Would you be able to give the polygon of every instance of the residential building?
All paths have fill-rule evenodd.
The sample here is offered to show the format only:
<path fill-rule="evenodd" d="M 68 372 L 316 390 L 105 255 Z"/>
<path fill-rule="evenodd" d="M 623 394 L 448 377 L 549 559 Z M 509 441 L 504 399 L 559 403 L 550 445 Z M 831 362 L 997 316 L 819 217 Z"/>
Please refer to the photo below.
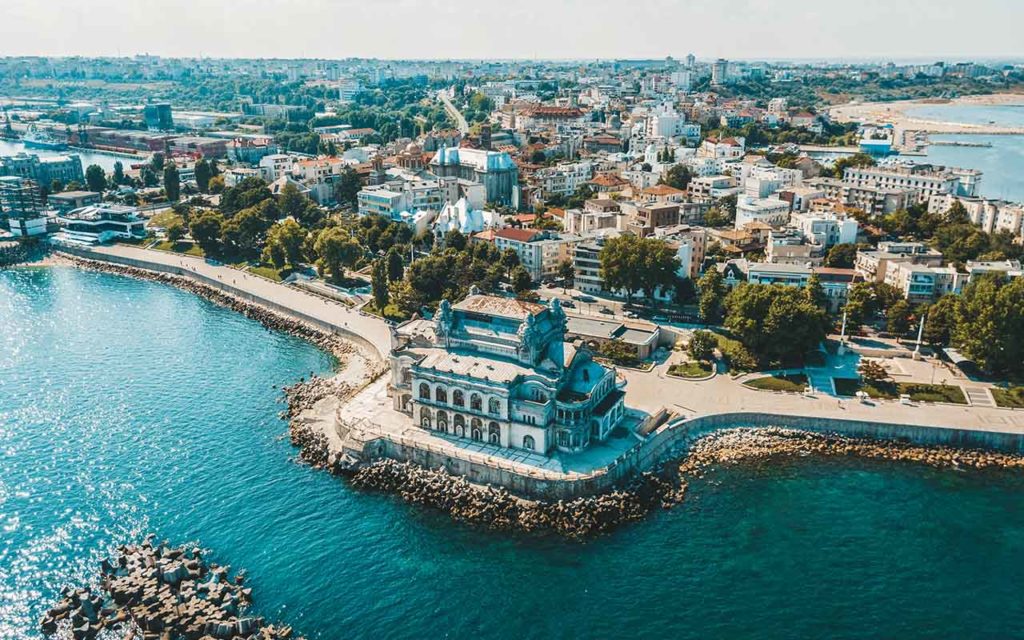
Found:
<path fill-rule="evenodd" d="M 797 229 L 786 228 L 786 229 L 774 229 L 769 232 L 765 258 L 768 263 L 777 264 L 788 264 L 810 266 L 820 266 L 824 261 L 825 249 L 823 245 L 807 241 Z"/>
<path fill-rule="evenodd" d="M 629 217 L 626 229 L 640 237 L 645 237 L 654 233 L 657 228 L 678 225 L 680 205 L 673 203 L 651 203 L 635 207 L 635 212 Z"/>
<path fill-rule="evenodd" d="M 551 231 L 510 227 L 493 231 L 493 239 L 496 247 L 500 250 L 511 249 L 518 255 L 520 263 L 527 271 L 535 282 L 556 277 L 559 264 L 563 261 L 572 259 L 574 246 L 579 241 L 579 237 L 566 234 L 561 235 Z"/>
<path fill-rule="evenodd" d="M 855 260 L 855 268 L 866 280 L 874 282 L 882 282 L 886 281 L 888 271 L 891 265 L 904 262 L 914 264 L 933 267 L 941 266 L 943 259 L 942 254 L 923 243 L 915 242 L 881 242 L 876 250 L 858 251 Z"/>
<path fill-rule="evenodd" d="M 40 190 L 37 184 L 29 179 L 16 176 L 0 176 L 0 218 L 6 219 L 11 235 L 16 237 L 43 236 L 47 230 L 47 215 L 44 210 Z"/>
<path fill-rule="evenodd" d="M 72 210 L 94 204 L 98 204 L 102 199 L 102 194 L 98 192 L 76 190 L 78 191 L 67 191 L 51 194 L 47 198 L 47 203 L 49 207 L 54 209 L 59 213 L 65 213 Z"/>
<path fill-rule="evenodd" d="M 555 450 L 566 453 L 581 452 L 594 443 L 604 441 L 625 416 L 624 393 L 618 386 L 615 371 L 596 363 L 587 349 L 578 349 L 565 340 L 567 318 L 556 298 L 547 306 L 508 298 L 480 295 L 474 286 L 466 299 L 453 305 L 444 299 L 432 321 L 414 320 L 399 327 L 392 336 L 390 393 L 396 410 L 404 412 L 421 428 L 477 442 L 547 454 Z"/>
<path fill-rule="evenodd" d="M 953 293 L 959 293 L 966 279 L 963 274 L 958 273 L 954 267 L 928 266 L 907 261 L 890 263 L 885 272 L 884 282 L 898 289 L 910 303 L 930 302 L 946 294 Z"/>
<path fill-rule="evenodd" d="M 931 196 L 948 194 L 964 196 L 976 196 L 983 173 L 976 170 L 943 167 L 926 164 L 909 165 L 849 167 L 844 171 L 843 182 L 849 185 L 887 190 L 913 191 L 916 202 L 927 203 Z"/>
<path fill-rule="evenodd" d="M 775 227 L 785 225 L 790 219 L 790 203 L 776 198 L 753 198 L 749 196 L 740 196 L 737 200 L 736 214 L 734 226 L 737 230 L 749 222 L 760 222 Z"/>

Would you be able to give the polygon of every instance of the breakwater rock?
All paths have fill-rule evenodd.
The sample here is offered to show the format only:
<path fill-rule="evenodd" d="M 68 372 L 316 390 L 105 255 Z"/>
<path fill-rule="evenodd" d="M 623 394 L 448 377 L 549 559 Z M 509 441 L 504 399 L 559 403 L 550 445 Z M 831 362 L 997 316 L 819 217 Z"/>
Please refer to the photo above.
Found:
<path fill-rule="evenodd" d="M 293 637 L 291 627 L 266 624 L 263 618 L 243 615 L 252 600 L 252 590 L 244 585 L 244 573 L 230 577 L 228 568 L 205 562 L 200 549 L 192 547 L 172 547 L 166 543 L 154 544 L 151 534 L 141 545 L 121 545 L 113 557 L 101 562 L 101 577 L 99 586 L 62 590 L 63 598 L 41 619 L 40 628 L 44 635 L 81 640 L 91 640 L 107 629 L 122 636 L 150 640 L 189 640 L 210 639 L 239 640 L 281 640 Z"/>
<path fill-rule="evenodd" d="M 641 474 L 627 487 L 595 496 L 555 502 L 524 500 L 503 489 L 474 485 L 462 477 L 452 475 L 443 469 L 426 469 L 412 463 L 383 459 L 361 466 L 351 475 L 351 482 L 356 488 L 397 494 L 408 502 L 441 510 L 450 514 L 454 519 L 497 530 L 532 532 L 550 531 L 574 539 L 584 538 L 609 531 L 625 523 L 640 520 L 655 508 L 672 506 L 683 497 L 671 478 L 655 473 Z"/>
<path fill-rule="evenodd" d="M 683 479 L 700 476 L 714 466 L 762 462 L 775 457 L 816 455 L 821 456 L 853 456 L 863 458 L 922 464 L 940 468 L 984 469 L 1024 469 L 1024 456 L 988 450 L 961 449 L 945 446 L 922 446 L 890 440 L 875 440 L 773 427 L 769 428 L 741 428 L 718 431 L 699 438 L 689 445 L 688 454 L 679 463 L 679 472 Z"/>
<path fill-rule="evenodd" d="M 61 255 L 80 268 L 169 284 L 234 311 L 259 322 L 268 329 L 288 334 L 307 341 L 335 356 L 340 362 L 344 362 L 355 350 L 354 344 L 340 337 L 319 329 L 290 316 L 272 310 L 258 304 L 248 302 L 211 286 L 197 282 L 187 277 L 158 272 L 95 260 L 91 260 L 68 254 Z"/>

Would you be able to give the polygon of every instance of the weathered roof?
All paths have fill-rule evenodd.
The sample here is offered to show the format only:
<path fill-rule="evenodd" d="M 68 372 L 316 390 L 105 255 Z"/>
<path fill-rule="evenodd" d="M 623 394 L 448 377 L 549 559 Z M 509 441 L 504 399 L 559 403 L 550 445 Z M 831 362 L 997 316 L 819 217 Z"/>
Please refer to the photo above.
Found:
<path fill-rule="evenodd" d="M 517 299 L 486 295 L 470 295 L 460 302 L 451 306 L 454 310 L 463 311 L 523 320 L 530 315 L 537 315 L 547 309 L 543 305 Z"/>

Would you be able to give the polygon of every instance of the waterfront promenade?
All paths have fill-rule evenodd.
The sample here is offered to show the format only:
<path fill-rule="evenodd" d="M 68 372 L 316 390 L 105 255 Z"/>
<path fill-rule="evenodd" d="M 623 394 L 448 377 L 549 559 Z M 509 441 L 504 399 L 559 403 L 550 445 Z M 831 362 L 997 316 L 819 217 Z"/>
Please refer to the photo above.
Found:
<path fill-rule="evenodd" d="M 385 361 L 390 343 L 390 332 L 385 322 L 379 318 L 363 314 L 342 304 L 316 296 L 293 287 L 223 265 L 214 264 L 200 258 L 122 245 L 110 245 L 68 251 L 84 257 L 191 277 L 257 303 L 265 304 L 304 320 L 311 320 L 355 341 L 378 360 Z"/>

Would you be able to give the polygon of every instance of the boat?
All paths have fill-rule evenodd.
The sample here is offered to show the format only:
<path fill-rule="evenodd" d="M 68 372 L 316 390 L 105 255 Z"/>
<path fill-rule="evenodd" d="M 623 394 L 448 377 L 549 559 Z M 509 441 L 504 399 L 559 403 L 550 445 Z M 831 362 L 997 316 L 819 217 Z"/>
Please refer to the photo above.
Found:
<path fill-rule="evenodd" d="M 22 137 L 22 141 L 26 148 L 61 150 L 67 149 L 67 143 L 54 137 L 49 131 L 39 129 L 31 124 Z"/>

